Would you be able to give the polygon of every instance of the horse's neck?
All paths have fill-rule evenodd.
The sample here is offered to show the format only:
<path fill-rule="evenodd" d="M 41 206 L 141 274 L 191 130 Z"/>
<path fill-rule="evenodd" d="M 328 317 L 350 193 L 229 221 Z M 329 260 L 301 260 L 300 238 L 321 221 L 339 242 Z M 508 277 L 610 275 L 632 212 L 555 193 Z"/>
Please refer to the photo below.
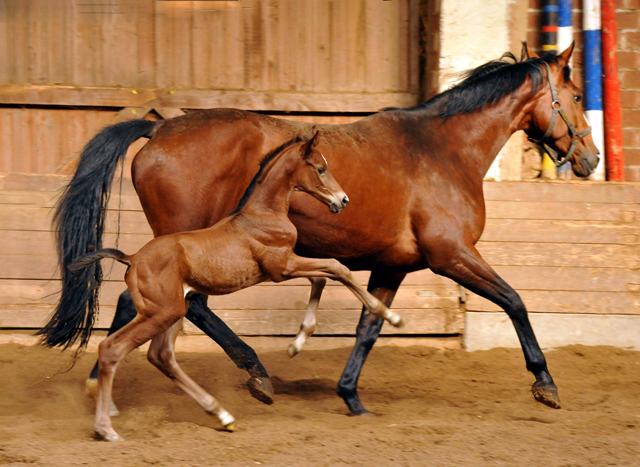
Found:
<path fill-rule="evenodd" d="M 474 166 L 476 175 L 483 179 L 495 159 L 512 134 L 519 129 L 523 115 L 523 110 L 530 99 L 526 92 L 520 92 L 515 96 L 507 96 L 496 104 L 481 111 L 457 115 L 450 118 L 437 128 L 436 132 L 447 135 L 448 142 L 455 142 L 455 148 L 449 149 L 464 154 L 465 160 Z"/>
<path fill-rule="evenodd" d="M 262 213 L 269 212 L 287 215 L 291 196 L 294 188 L 294 180 L 299 162 L 299 154 L 284 153 L 273 161 L 272 165 L 262 179 L 247 202 L 243 210 Z"/>

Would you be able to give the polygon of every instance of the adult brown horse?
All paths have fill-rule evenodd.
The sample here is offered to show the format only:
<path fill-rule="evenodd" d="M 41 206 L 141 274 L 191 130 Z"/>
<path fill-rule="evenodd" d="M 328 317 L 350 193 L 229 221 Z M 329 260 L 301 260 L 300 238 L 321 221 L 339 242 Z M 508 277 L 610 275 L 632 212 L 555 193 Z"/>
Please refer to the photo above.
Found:
<path fill-rule="evenodd" d="M 584 178 L 594 170 L 599 159 L 584 116 L 580 91 L 570 79 L 569 61 L 573 45 L 559 55 L 529 56 L 518 62 L 510 54 L 472 70 L 457 86 L 412 109 L 387 109 L 349 125 L 321 125 L 322 136 L 319 147 L 337 175 L 338 182 L 350 196 L 352 206 L 340 216 L 329 216 L 318 202 L 302 194 L 293 198 L 289 215 L 299 232 L 296 252 L 303 256 L 337 258 L 351 269 L 372 270 L 368 290 L 389 306 L 406 273 L 429 268 L 501 306 L 512 320 L 523 349 L 527 369 L 536 376 L 532 391 L 537 400 L 552 407 L 560 407 L 557 390 L 529 322 L 525 306 L 516 292 L 484 261 L 474 246 L 486 225 L 482 178 L 511 134 L 519 130 L 551 147 L 569 161 L 575 174 Z M 80 288 L 90 306 L 96 306 L 93 289 L 86 289 L 86 278 L 76 282 L 65 270 L 74 258 L 100 247 L 105 206 L 116 165 L 130 143 L 143 135 L 152 139 L 137 155 L 133 164 L 133 181 L 155 236 L 210 226 L 228 214 L 240 198 L 262 155 L 310 126 L 238 110 L 216 108 L 157 123 L 136 121 L 109 127 L 88 144 L 77 171 L 58 208 L 59 250 L 65 285 L 56 314 L 42 332 L 46 345 L 68 345 L 78 338 L 85 342 L 87 335 L 59 325 L 61 311 Z M 353 414 L 367 413 L 356 394 L 360 370 L 380 331 L 383 321 L 363 311 L 357 330 L 357 342 L 337 388 Z M 215 331 L 224 325 L 202 306 L 186 315 L 199 325 L 210 320 Z M 215 337 L 229 349 L 243 345 L 227 328 Z M 256 362 L 244 347 L 236 361 L 255 372 Z M 102 274 L 98 268 L 90 273 L 96 283 Z"/>

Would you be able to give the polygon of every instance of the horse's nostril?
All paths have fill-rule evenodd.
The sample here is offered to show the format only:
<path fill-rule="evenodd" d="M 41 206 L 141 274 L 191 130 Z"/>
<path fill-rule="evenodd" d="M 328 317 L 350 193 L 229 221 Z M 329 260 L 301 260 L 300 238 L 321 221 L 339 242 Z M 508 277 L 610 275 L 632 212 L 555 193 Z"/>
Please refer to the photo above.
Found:
<path fill-rule="evenodd" d="M 349 200 L 348 196 L 345 195 L 342 201 L 345 206 L 348 204 Z"/>

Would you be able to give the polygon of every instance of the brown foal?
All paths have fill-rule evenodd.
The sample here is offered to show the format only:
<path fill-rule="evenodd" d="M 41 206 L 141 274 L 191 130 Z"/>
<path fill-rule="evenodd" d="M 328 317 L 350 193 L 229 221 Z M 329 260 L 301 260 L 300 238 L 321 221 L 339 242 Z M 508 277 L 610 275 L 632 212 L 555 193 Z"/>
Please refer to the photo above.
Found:
<path fill-rule="evenodd" d="M 296 137 L 270 153 L 262 161 L 260 170 L 252 182 L 238 208 L 233 213 L 210 228 L 158 237 L 147 244 L 136 254 L 129 256 L 116 249 L 105 249 L 79 258 L 69 267 L 75 274 L 103 258 L 111 258 L 129 265 L 125 279 L 138 313 L 135 319 L 117 332 L 107 337 L 99 346 L 99 363 L 98 394 L 95 427 L 97 436 L 109 441 L 123 440 L 112 428 L 110 416 L 112 384 L 117 364 L 131 351 L 152 339 L 147 358 L 208 412 L 217 415 L 226 430 L 233 431 L 235 420 L 215 399 L 189 377 L 176 363 L 174 344 L 181 320 L 187 312 L 185 301 L 191 293 L 197 292 L 209 295 L 227 294 L 266 281 L 280 282 L 295 277 L 314 277 L 335 279 L 347 286 L 370 312 L 387 320 L 394 326 L 402 326 L 402 320 L 356 282 L 348 268 L 334 259 L 308 259 L 293 254 L 298 232 L 287 216 L 293 190 L 307 192 L 328 206 L 336 214 L 346 206 L 348 198 L 328 170 L 325 158 L 316 148 L 318 132 L 313 129 L 302 138 Z"/>

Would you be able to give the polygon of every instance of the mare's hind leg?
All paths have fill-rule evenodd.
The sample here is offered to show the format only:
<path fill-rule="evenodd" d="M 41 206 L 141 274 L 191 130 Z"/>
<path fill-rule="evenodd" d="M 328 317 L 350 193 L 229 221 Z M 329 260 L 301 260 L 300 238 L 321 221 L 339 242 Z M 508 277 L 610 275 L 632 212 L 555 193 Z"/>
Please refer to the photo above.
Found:
<path fill-rule="evenodd" d="M 356 343 L 338 383 L 337 393 L 345 401 L 352 415 L 363 415 L 368 414 L 368 410 L 362 405 L 357 392 L 357 385 L 364 364 L 379 335 L 384 321 L 378 317 L 369 313 L 364 307 L 356 331 Z M 397 291 L 407 274 L 401 273 L 387 273 L 379 271 L 372 271 L 367 290 L 387 306 L 390 307 Z"/>
<path fill-rule="evenodd" d="M 165 332 L 153 338 L 152 342 L 148 351 L 147 357 L 150 362 L 171 379 L 184 391 L 193 398 L 209 413 L 216 415 L 226 430 L 231 431 L 236 430 L 234 424 L 235 420 L 219 403 L 216 399 L 195 382 L 181 369 L 176 360 L 174 347 L 175 341 L 180 329 L 182 320 L 180 320 Z"/>
<path fill-rule="evenodd" d="M 536 381 L 533 385 L 532 391 L 536 400 L 553 408 L 560 408 L 560 401 L 557 388 L 547 368 L 546 360 L 540 348 L 529 320 L 526 308 L 520 297 L 484 260 L 474 246 L 469 246 L 464 249 L 457 249 L 456 257 L 439 257 L 429 260 L 432 269 L 436 272 L 452 279 L 473 292 L 495 303 L 504 309 L 510 318 L 514 326 L 522 347 L 526 363 L 526 368 L 534 374 Z"/>
<path fill-rule="evenodd" d="M 154 316 L 148 317 L 138 314 L 134 319 L 118 331 L 108 337 L 99 344 L 99 362 L 98 395 L 94 428 L 97 436 L 107 441 L 119 441 L 123 440 L 112 427 L 110 415 L 110 403 L 112 399 L 112 386 L 116 369 L 121 360 L 133 350 L 158 334 L 167 330 L 180 316 Z"/>
<path fill-rule="evenodd" d="M 253 349 L 244 342 L 218 317 L 207 307 L 207 296 L 200 294 L 192 294 L 189 300 L 189 306 L 186 318 L 188 319 L 222 347 L 226 354 L 233 360 L 237 367 L 248 372 L 250 377 L 247 381 L 247 385 L 253 397 L 262 402 L 268 404 L 273 404 L 274 390 L 269 376 Z"/>
<path fill-rule="evenodd" d="M 301 324 L 300 329 L 296 337 L 288 349 L 288 353 L 291 358 L 298 354 L 304 345 L 307 339 L 315 332 L 316 326 L 316 317 L 320 299 L 323 290 L 327 280 L 323 278 L 309 278 L 312 284 L 310 297 L 305 315 Z"/>

